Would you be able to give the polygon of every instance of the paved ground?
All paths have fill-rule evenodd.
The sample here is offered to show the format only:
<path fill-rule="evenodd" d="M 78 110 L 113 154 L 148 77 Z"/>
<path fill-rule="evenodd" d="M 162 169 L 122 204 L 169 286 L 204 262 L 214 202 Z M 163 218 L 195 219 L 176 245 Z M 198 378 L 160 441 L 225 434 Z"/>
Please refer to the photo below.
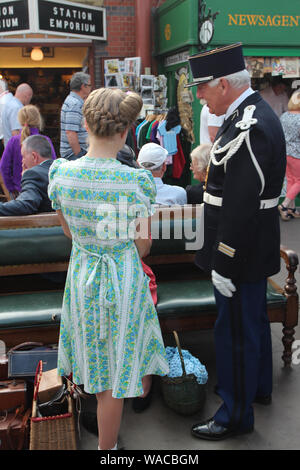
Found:
<path fill-rule="evenodd" d="M 212 392 L 216 381 L 213 331 L 180 334 L 182 348 L 187 349 L 206 366 L 209 377 L 207 388 L 207 396 L 205 406 L 201 412 L 191 417 L 184 417 L 177 414 L 165 406 L 161 394 L 159 380 L 155 380 L 155 391 L 151 407 L 142 414 L 136 414 L 132 411 L 130 399 L 126 400 L 124 410 L 123 420 L 120 435 L 121 441 L 126 450 L 204 450 L 291 450 L 300 449 L 300 408 L 299 404 L 300 376 L 300 365 L 294 365 L 288 369 L 283 368 L 283 363 L 281 358 L 283 347 L 281 341 L 282 333 L 280 324 L 272 324 L 273 353 L 273 370 L 274 378 L 273 401 L 272 406 L 255 405 L 255 431 L 250 434 L 226 440 L 218 443 L 202 441 L 191 436 L 190 431 L 192 424 L 212 416 L 221 403 L 219 397 Z M 296 251 L 300 257 L 300 219 L 287 222 L 281 222 L 282 244 Z M 80 444 L 80 449 L 93 450 L 97 449 L 97 437 L 81 428 L 82 434 Z M 287 277 L 285 266 L 282 265 L 281 272 L 273 278 L 277 283 L 282 285 Z M 89 409 L 95 409 L 95 401 L 92 396 L 84 406 Z M 174 346 L 172 335 L 164 336 L 166 345 Z M 300 273 L 298 268 L 296 275 L 299 291 L 300 289 Z M 295 340 L 300 340 L 300 325 L 296 330 Z"/>

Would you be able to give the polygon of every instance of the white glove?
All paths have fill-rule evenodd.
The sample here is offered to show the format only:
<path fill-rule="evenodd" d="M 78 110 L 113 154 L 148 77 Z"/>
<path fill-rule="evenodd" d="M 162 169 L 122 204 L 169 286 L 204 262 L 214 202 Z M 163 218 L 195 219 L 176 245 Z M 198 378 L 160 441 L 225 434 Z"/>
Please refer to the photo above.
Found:
<path fill-rule="evenodd" d="M 216 271 L 212 270 L 212 282 L 215 287 L 223 296 L 228 297 L 232 297 L 234 292 L 236 291 L 236 287 L 232 283 L 231 279 L 227 278 L 224 277 L 217 273 Z"/>

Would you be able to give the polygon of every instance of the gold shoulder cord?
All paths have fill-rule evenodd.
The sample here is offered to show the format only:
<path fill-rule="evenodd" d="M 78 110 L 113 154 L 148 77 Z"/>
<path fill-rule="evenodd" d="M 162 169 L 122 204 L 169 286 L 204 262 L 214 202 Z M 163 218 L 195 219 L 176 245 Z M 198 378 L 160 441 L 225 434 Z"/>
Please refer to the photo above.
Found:
<path fill-rule="evenodd" d="M 206 191 L 208 177 L 211 161 L 210 159 L 208 166 L 207 167 L 205 179 L 205 182 L 203 188 L 204 191 Z"/>

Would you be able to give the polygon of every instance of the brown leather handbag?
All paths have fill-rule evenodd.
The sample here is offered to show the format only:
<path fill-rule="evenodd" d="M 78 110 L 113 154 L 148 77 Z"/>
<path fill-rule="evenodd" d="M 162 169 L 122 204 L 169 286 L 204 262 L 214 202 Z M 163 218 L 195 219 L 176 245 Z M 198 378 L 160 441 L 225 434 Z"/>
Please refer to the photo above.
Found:
<path fill-rule="evenodd" d="M 28 449 L 29 443 L 29 419 L 31 412 L 29 408 L 26 412 L 23 405 L 12 412 L 0 412 L 0 450 L 17 450 Z"/>
<path fill-rule="evenodd" d="M 15 380 L 11 379 L 11 380 L 0 381 L 0 411 L 10 410 L 22 406 L 26 407 L 27 393 L 27 386 L 25 380 Z"/>

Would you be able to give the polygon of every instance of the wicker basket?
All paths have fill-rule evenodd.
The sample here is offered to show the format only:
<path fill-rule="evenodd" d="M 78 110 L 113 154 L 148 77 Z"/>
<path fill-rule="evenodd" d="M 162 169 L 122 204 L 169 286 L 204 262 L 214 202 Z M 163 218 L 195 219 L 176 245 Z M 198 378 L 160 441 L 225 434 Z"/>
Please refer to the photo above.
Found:
<path fill-rule="evenodd" d="M 186 371 L 179 341 L 176 331 L 173 331 L 181 362 L 183 372 L 183 376 L 172 378 L 164 375 L 161 379 L 163 397 L 167 406 L 176 412 L 182 415 L 191 415 L 200 411 L 203 407 L 206 396 L 206 388 L 204 384 L 198 384 L 195 374 L 186 374 Z"/>
<path fill-rule="evenodd" d="M 69 394 L 67 397 L 68 403 L 68 413 L 54 416 L 44 417 L 37 417 L 37 399 L 39 386 L 42 374 L 42 361 L 40 361 L 38 365 L 35 379 L 30 430 L 30 450 L 76 450 L 76 436 L 74 416 L 73 403 L 72 399 Z M 68 381 L 68 388 L 70 391 L 70 384 Z"/>

